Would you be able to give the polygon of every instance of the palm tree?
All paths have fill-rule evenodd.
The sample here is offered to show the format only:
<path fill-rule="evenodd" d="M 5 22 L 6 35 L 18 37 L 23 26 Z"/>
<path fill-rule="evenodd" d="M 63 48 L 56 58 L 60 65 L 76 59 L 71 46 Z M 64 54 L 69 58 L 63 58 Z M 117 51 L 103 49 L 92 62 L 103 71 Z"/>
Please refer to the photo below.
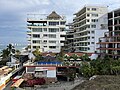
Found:
<path fill-rule="evenodd" d="M 42 59 L 42 56 L 40 50 L 39 52 L 39 48 L 36 48 L 36 50 L 32 52 L 35 57 L 35 61 L 38 61 Z"/>
<path fill-rule="evenodd" d="M 64 55 L 64 59 L 69 60 L 70 60 L 71 57 L 67 55 Z"/>
<path fill-rule="evenodd" d="M 74 53 L 71 57 L 75 60 L 79 59 L 77 58 L 79 57 L 75 54 Z"/>
<path fill-rule="evenodd" d="M 15 50 L 13 45 L 11 44 L 10 43 L 7 47 L 7 48 L 10 53 L 11 54 L 15 53 Z"/>
<path fill-rule="evenodd" d="M 6 59 L 9 55 L 11 53 L 7 50 L 9 49 L 3 49 L 2 52 L 2 56 L 1 54 L 2 59 Z"/>

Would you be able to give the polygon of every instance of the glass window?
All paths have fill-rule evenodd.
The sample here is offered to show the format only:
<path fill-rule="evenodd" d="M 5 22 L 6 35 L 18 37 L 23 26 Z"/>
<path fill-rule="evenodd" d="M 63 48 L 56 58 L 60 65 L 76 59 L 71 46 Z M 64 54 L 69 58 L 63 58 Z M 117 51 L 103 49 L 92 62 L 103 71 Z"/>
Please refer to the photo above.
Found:
<path fill-rule="evenodd" d="M 87 8 L 88 11 L 90 11 L 90 8 Z"/>
<path fill-rule="evenodd" d="M 96 8 L 92 8 L 92 11 L 96 11 Z"/>
<path fill-rule="evenodd" d="M 98 14 L 92 14 L 93 17 L 98 17 Z"/>
<path fill-rule="evenodd" d="M 43 37 L 47 37 L 47 34 L 43 34 Z"/>
<path fill-rule="evenodd" d="M 47 32 L 47 28 L 43 28 L 44 32 Z"/>
<path fill-rule="evenodd" d="M 59 28 L 49 28 L 49 32 L 59 32 Z"/>
<path fill-rule="evenodd" d="M 40 44 L 40 40 L 34 40 L 31 42 Z"/>
<path fill-rule="evenodd" d="M 91 42 L 91 44 L 94 44 L 94 42 Z"/>
<path fill-rule="evenodd" d="M 55 46 L 49 46 L 49 48 L 54 49 L 57 47 Z"/>
<path fill-rule="evenodd" d="M 91 33 L 94 33 L 94 31 L 91 31 Z"/>
<path fill-rule="evenodd" d="M 87 17 L 90 17 L 90 14 L 87 14 Z"/>
<path fill-rule="evenodd" d="M 98 19 L 93 19 L 90 21 L 94 22 L 98 22 Z"/>
<path fill-rule="evenodd" d="M 65 21 L 63 22 L 64 21 L 60 22 L 60 25 L 65 25 Z"/>
<path fill-rule="evenodd" d="M 33 28 L 32 31 L 35 32 L 42 32 L 42 28 Z"/>
<path fill-rule="evenodd" d="M 91 20 L 87 19 L 87 23 L 88 22 Z"/>
<path fill-rule="evenodd" d="M 45 42 L 47 42 L 47 40 L 42 41 Z"/>
<path fill-rule="evenodd" d="M 96 28 L 96 25 L 91 25 L 91 28 Z"/>
<path fill-rule="evenodd" d="M 33 34 L 33 38 L 40 38 L 40 34 Z"/>
<path fill-rule="evenodd" d="M 50 40 L 49 43 L 56 43 L 56 41 L 52 40 Z"/>
<path fill-rule="evenodd" d="M 56 34 L 49 34 L 49 38 L 56 38 Z"/>
<path fill-rule="evenodd" d="M 54 26 L 59 25 L 59 22 L 49 22 L 50 27 L 51 26 Z"/>

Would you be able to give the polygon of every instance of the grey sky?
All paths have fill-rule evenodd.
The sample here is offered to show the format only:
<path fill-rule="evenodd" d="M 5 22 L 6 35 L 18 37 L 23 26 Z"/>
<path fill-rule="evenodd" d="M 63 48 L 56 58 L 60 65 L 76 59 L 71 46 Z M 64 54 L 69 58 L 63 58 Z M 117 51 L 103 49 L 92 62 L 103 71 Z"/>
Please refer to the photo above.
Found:
<path fill-rule="evenodd" d="M 93 5 L 99 4 L 101 5 L 105 5 L 109 6 L 108 10 L 112 10 L 120 7 L 120 0 L 0 0 L 0 43 L 26 43 L 27 41 L 27 37 L 26 32 L 27 30 L 26 25 L 27 21 L 26 23 L 27 14 L 32 13 L 48 14 L 52 12 L 51 11 L 55 10 L 58 13 L 64 15 L 66 15 L 68 21 L 71 22 L 73 18 L 73 14 L 81 9 L 84 5 L 88 4 Z"/>

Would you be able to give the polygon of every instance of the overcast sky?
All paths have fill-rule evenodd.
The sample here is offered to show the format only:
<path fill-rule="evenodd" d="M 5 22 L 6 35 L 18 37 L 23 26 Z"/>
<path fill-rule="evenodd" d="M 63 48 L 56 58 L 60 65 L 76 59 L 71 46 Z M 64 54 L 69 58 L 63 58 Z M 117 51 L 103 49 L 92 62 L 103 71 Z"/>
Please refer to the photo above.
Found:
<path fill-rule="evenodd" d="M 27 30 L 26 25 L 27 21 L 26 23 L 27 14 L 32 13 L 48 14 L 52 12 L 50 11 L 55 11 L 59 14 L 66 15 L 68 21 L 71 22 L 73 18 L 73 14 L 78 11 L 85 5 L 87 4 L 88 5 L 105 5 L 109 6 L 109 11 L 120 7 L 120 0 L 0 0 L 0 44 L 3 43 L 8 43 L 6 44 L 13 43 L 26 43 L 27 41 L 27 37 L 26 32 Z"/>

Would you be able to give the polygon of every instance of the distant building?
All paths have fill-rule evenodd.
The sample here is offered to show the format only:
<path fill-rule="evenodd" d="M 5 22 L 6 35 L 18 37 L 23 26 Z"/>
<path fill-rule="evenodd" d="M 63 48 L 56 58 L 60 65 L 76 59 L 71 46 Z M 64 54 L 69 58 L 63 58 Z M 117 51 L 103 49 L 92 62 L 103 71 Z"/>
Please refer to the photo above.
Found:
<path fill-rule="evenodd" d="M 104 37 L 99 38 L 99 44 L 98 42 L 99 48 L 98 49 L 98 53 L 101 57 L 107 55 L 114 58 L 119 58 L 120 56 L 120 9 L 115 9 L 117 10 L 114 10 L 108 13 L 108 26 L 109 32 L 106 32 L 104 35 Z"/>
<path fill-rule="evenodd" d="M 28 17 L 27 22 L 28 22 L 27 26 L 30 31 L 27 32 L 28 36 L 29 34 L 28 41 L 31 43 L 29 43 L 31 47 L 31 49 L 41 48 L 39 49 L 43 52 L 52 52 L 59 53 L 61 49 L 62 46 L 64 46 L 65 36 L 66 35 L 65 26 L 66 21 L 64 16 L 62 16 L 58 15 L 54 10 L 52 13 L 48 15 L 45 18 L 41 17 L 46 15 L 40 15 L 36 14 L 28 15 Z"/>
<path fill-rule="evenodd" d="M 74 34 L 73 25 L 74 24 L 70 23 L 66 26 L 68 26 L 68 31 L 67 29 L 66 36 L 65 47 L 64 51 L 67 52 L 74 52 Z"/>
<path fill-rule="evenodd" d="M 107 24 L 108 26 L 107 14 L 108 10 L 106 6 L 86 6 L 84 7 L 78 12 L 74 14 L 75 16 L 74 20 L 73 18 L 74 33 L 75 31 L 74 36 L 74 46 L 75 52 L 93 53 L 98 49 L 95 49 L 99 46 L 95 43 L 99 42 L 99 38 L 105 35 L 103 34 L 108 31 Z"/>

